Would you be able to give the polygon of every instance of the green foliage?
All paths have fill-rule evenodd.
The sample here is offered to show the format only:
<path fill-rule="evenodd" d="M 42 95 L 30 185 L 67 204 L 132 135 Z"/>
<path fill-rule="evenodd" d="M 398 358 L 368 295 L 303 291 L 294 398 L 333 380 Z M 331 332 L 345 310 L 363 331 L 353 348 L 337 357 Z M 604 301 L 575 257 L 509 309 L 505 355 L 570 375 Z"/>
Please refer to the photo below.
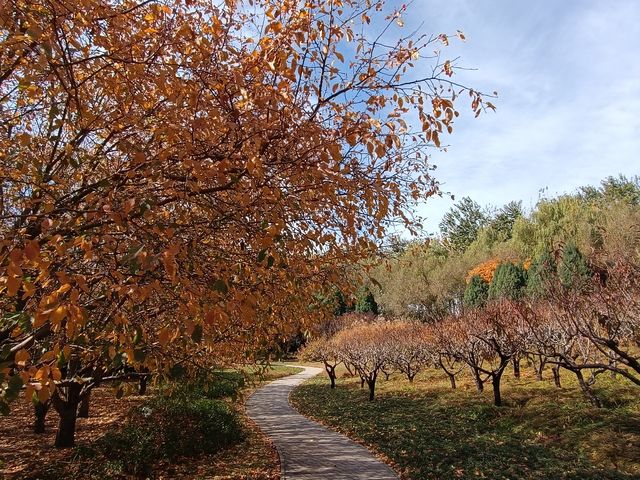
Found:
<path fill-rule="evenodd" d="M 453 251 L 463 252 L 477 237 L 479 230 L 487 224 L 488 220 L 487 216 L 483 211 L 479 204 L 468 197 L 464 197 L 451 208 L 444 216 L 439 226 L 442 234 Z"/>
<path fill-rule="evenodd" d="M 378 312 L 378 305 L 372 292 L 366 287 L 362 287 L 358 290 L 355 308 L 355 311 L 359 313 L 371 313 L 377 316 Z"/>
<path fill-rule="evenodd" d="M 558 276 L 561 283 L 566 287 L 576 289 L 582 289 L 592 275 L 591 271 L 587 264 L 586 260 L 574 243 L 567 243 L 564 247 L 562 253 L 562 260 L 558 268 Z"/>
<path fill-rule="evenodd" d="M 610 176 L 602 181 L 600 187 L 589 186 L 581 187 L 579 191 L 579 196 L 586 201 L 611 202 L 619 202 L 631 205 L 640 205 L 640 177 L 636 176 L 629 178 L 623 175 L 619 175 L 616 177 Z"/>
<path fill-rule="evenodd" d="M 549 250 L 543 250 L 543 252 L 534 258 L 528 271 L 527 280 L 527 294 L 532 297 L 537 297 L 544 296 L 548 290 L 549 283 L 554 281 L 557 270 L 555 259 Z"/>
<path fill-rule="evenodd" d="M 464 293 L 464 305 L 468 307 L 480 307 L 485 305 L 488 298 L 489 284 L 482 279 L 479 275 L 474 275 L 470 280 Z"/>
<path fill-rule="evenodd" d="M 339 288 L 335 287 L 332 292 L 329 298 L 329 303 L 331 307 L 334 316 L 339 316 L 345 314 L 349 309 L 342 292 Z"/>
<path fill-rule="evenodd" d="M 488 290 L 488 295 L 489 299 L 496 299 L 503 298 L 516 299 L 521 297 L 527 281 L 527 273 L 523 266 L 514 264 L 509 262 L 505 262 L 500 264 L 497 268 Z"/>
<path fill-rule="evenodd" d="M 245 385 L 245 378 L 240 371 L 216 371 L 208 374 L 203 374 L 193 380 L 187 384 L 180 384 L 179 388 L 173 391 L 174 396 L 182 395 L 191 399 L 193 396 L 211 399 L 236 398 L 239 392 Z"/>
<path fill-rule="evenodd" d="M 493 230 L 501 241 L 505 241 L 511 238 L 514 224 L 519 218 L 523 217 L 522 202 L 520 201 L 511 201 L 498 210 L 490 222 L 489 228 Z"/>
<path fill-rule="evenodd" d="M 157 461 L 171 461 L 179 457 L 192 457 L 202 454 L 212 454 L 241 441 L 244 435 L 239 416 L 232 406 L 226 401 L 218 399 L 236 391 L 242 384 L 241 378 L 230 375 L 221 374 L 223 379 L 216 383 L 216 387 L 206 390 L 203 385 L 182 385 L 172 396 L 161 395 L 132 410 L 124 427 L 117 431 L 111 431 L 89 446 L 78 449 L 78 454 L 82 457 L 100 456 L 109 459 L 110 469 L 119 469 L 123 473 L 133 475 L 149 475 Z"/>

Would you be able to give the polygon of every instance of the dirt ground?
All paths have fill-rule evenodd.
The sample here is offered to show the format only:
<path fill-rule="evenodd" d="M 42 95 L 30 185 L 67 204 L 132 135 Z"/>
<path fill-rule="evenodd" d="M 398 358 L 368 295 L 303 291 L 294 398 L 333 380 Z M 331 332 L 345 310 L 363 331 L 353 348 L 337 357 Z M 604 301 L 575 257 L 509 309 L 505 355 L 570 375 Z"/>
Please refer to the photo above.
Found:
<path fill-rule="evenodd" d="M 73 449 L 55 449 L 54 443 L 58 420 L 56 411 L 51 407 L 46 418 L 46 432 L 42 434 L 33 434 L 33 408 L 31 403 L 21 398 L 12 404 L 11 414 L 7 417 L 0 417 L 0 479 L 17 479 L 47 470 L 46 465 L 57 464 L 68 464 L 67 472 L 75 478 L 77 470 Z M 182 479 L 253 480 L 275 480 L 280 478 L 279 460 L 276 449 L 241 410 L 241 418 L 245 425 L 247 436 L 243 442 L 213 455 L 205 455 L 176 462 L 159 464 L 152 475 L 155 480 Z M 117 400 L 110 388 L 96 388 L 91 395 L 90 418 L 78 418 L 76 434 L 76 446 L 87 444 L 123 424 L 129 409 L 142 403 L 148 396 L 130 395 Z"/>
<path fill-rule="evenodd" d="M 40 469 L 43 464 L 66 459 L 73 450 L 53 448 L 59 418 L 54 408 L 50 408 L 46 418 L 46 431 L 42 434 L 33 433 L 33 405 L 22 396 L 11 405 L 12 411 L 8 417 L 0 417 L 0 478 L 13 478 L 33 472 L 35 466 Z M 116 399 L 112 390 L 106 387 L 93 389 L 90 407 L 90 418 L 78 418 L 76 429 L 76 445 L 86 443 L 104 434 L 109 426 L 116 426 L 124 420 L 128 411 L 133 407 L 140 404 L 147 397 L 134 395 Z"/>

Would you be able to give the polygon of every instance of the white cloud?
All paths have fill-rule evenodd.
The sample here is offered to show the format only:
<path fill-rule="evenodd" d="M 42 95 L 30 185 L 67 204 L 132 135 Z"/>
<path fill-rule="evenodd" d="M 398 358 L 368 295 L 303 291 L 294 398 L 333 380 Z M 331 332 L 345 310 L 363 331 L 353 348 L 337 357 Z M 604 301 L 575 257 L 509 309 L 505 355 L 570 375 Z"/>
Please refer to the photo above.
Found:
<path fill-rule="evenodd" d="M 640 59 L 640 2 L 632 0 L 605 1 L 549 0 L 532 2 L 451 0 L 447 2 L 421 0 L 413 4 L 415 24 L 422 15 L 429 32 L 452 32 L 459 28 L 467 34 L 467 44 L 453 46 L 446 53 L 452 57 L 462 55 L 462 65 L 476 67 L 479 71 L 461 72 L 459 80 L 485 91 L 499 90 L 498 112 L 477 119 L 463 118 L 456 127 L 447 153 L 433 153 L 433 160 L 439 167 L 436 173 L 447 189 L 459 197 L 468 195 L 483 204 L 502 204 L 514 199 L 521 199 L 527 207 L 534 203 L 541 188 L 548 187 L 551 194 L 571 191 L 583 184 L 594 184 L 608 175 L 640 173 Z M 451 205 L 451 200 L 429 200 L 421 211 L 428 217 L 427 230 L 434 231 L 442 215 Z"/>

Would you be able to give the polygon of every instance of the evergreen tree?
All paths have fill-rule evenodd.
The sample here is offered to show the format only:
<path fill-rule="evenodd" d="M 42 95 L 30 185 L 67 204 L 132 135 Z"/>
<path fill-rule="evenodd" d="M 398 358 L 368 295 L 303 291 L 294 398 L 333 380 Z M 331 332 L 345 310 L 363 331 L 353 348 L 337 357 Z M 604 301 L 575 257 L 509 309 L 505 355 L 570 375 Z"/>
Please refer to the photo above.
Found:
<path fill-rule="evenodd" d="M 584 257 L 575 244 L 571 243 L 567 243 L 563 248 L 562 257 L 562 261 L 558 267 L 558 276 L 560 281 L 564 286 L 569 288 L 580 289 L 584 288 L 592 273 Z"/>
<path fill-rule="evenodd" d="M 378 312 L 378 306 L 374 296 L 372 292 L 366 287 L 362 287 L 358 292 L 356 302 L 355 311 L 359 313 L 371 313 L 377 316 Z"/>
<path fill-rule="evenodd" d="M 330 304 L 332 307 L 334 316 L 339 316 L 345 314 L 349 310 L 347 305 L 343 294 L 340 289 L 336 287 L 333 291 L 329 300 Z"/>
<path fill-rule="evenodd" d="M 487 216 L 478 203 L 468 197 L 464 197 L 448 212 L 444 216 L 439 226 L 443 235 L 451 249 L 458 252 L 463 252 L 477 237 L 479 230 L 483 227 L 487 225 L 488 220 Z"/>
<path fill-rule="evenodd" d="M 516 299 L 521 297 L 527 280 L 527 273 L 522 265 L 516 265 L 509 262 L 506 262 L 499 265 L 489 286 L 488 295 L 489 299 L 507 298 L 512 299 Z"/>
<path fill-rule="evenodd" d="M 527 294 L 532 297 L 540 297 L 545 295 L 548 289 L 549 282 L 552 282 L 557 270 L 557 265 L 555 259 L 549 250 L 545 249 L 542 253 L 537 256 L 532 262 L 527 274 Z"/>
<path fill-rule="evenodd" d="M 471 276 L 471 278 L 465 290 L 463 298 L 463 302 L 466 307 L 480 307 L 485 305 L 488 298 L 488 294 L 489 284 L 478 275 Z"/>
<path fill-rule="evenodd" d="M 493 218 L 490 222 L 489 226 L 495 233 L 500 240 L 501 241 L 505 241 L 511 238 L 513 227 L 517 219 L 523 217 L 522 202 L 520 201 L 511 201 L 498 210 Z"/>

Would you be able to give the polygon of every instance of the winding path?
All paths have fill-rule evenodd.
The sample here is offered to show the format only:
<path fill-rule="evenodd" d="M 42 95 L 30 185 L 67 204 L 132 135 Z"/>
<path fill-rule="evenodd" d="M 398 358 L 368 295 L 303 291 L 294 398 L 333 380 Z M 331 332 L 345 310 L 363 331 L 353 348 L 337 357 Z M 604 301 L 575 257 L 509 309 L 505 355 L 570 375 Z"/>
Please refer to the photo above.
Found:
<path fill-rule="evenodd" d="M 299 367 L 304 368 L 303 372 L 274 381 L 256 391 L 247 401 L 247 411 L 249 415 L 275 444 L 280 456 L 283 480 L 320 480 L 324 479 L 341 480 L 397 480 L 397 476 L 390 467 L 374 458 L 367 449 L 338 433 L 334 432 L 303 416 L 291 407 L 288 400 L 289 394 L 295 386 L 320 373 L 323 369 L 312 367 Z"/>

